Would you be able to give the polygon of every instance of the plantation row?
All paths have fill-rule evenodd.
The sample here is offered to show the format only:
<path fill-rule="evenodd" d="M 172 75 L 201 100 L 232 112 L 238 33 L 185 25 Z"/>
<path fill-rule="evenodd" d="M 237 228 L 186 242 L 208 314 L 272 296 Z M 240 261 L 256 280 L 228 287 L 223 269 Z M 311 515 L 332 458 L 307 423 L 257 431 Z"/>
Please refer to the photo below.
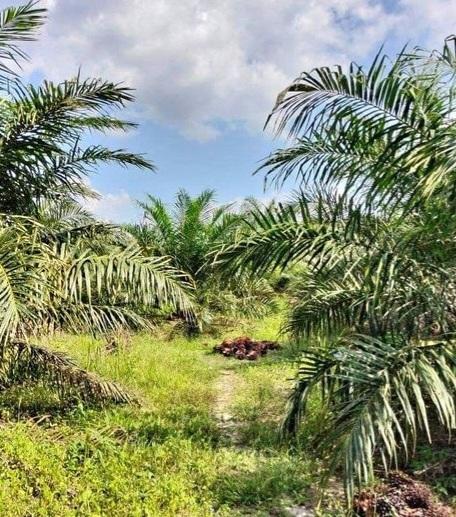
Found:
<path fill-rule="evenodd" d="M 1 100 L 0 123 L 0 300 L 1 386 L 6 391 L 18 386 L 43 386 L 70 407 L 76 401 L 89 404 L 134 403 L 135 396 L 127 388 L 90 373 L 65 355 L 36 343 L 60 333 L 111 336 L 115 343 L 122 331 L 148 330 L 165 324 L 190 337 L 214 331 L 239 320 L 261 318 L 285 306 L 282 334 L 299 356 L 296 384 L 282 422 L 282 437 L 290 442 L 305 428 L 309 403 L 318 399 L 320 424 L 308 442 L 321 461 L 322 481 L 341 471 L 349 508 L 359 487 L 372 483 L 379 468 L 386 473 L 412 456 L 416 444 L 456 428 L 455 403 L 456 373 L 455 343 L 456 321 L 456 125 L 455 114 L 456 38 L 447 38 L 442 51 L 407 50 L 391 60 L 380 52 L 367 70 L 353 64 L 346 69 L 321 67 L 301 74 L 279 97 L 267 124 L 288 138 L 289 145 L 266 158 L 258 171 L 279 187 L 292 181 L 300 187 L 286 202 L 263 204 L 251 199 L 240 205 L 218 205 L 214 191 L 206 190 L 194 198 L 181 189 L 171 207 L 152 195 L 140 203 L 144 216 L 140 224 L 115 225 L 99 221 L 84 209 L 84 200 L 96 195 L 85 181 L 101 162 L 154 171 L 154 165 L 142 155 L 83 143 L 88 132 L 128 131 L 135 125 L 118 118 L 116 112 L 134 100 L 130 89 L 101 79 L 74 78 L 59 84 L 46 81 L 40 86 L 24 84 L 16 72 L 18 62 L 25 58 L 19 42 L 33 39 L 44 22 L 45 10 L 35 3 L 2 11 L 0 19 Z M 255 359 L 267 350 L 225 341 L 219 349 L 223 354 Z"/>

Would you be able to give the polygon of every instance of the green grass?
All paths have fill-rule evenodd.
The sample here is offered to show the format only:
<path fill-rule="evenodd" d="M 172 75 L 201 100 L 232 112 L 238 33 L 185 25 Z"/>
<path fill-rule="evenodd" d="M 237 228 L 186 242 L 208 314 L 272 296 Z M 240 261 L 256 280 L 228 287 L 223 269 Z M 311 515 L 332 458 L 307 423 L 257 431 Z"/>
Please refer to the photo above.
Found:
<path fill-rule="evenodd" d="M 0 431 L 0 516 L 51 516 L 82 515 L 148 516 L 271 515 L 286 515 L 284 509 L 288 505 L 301 503 L 309 499 L 316 478 L 315 463 L 301 455 L 290 455 L 286 448 L 277 443 L 277 425 L 285 404 L 287 380 L 293 373 L 292 364 L 280 360 L 280 354 L 252 365 L 210 354 L 217 338 L 205 336 L 194 339 L 173 336 L 164 329 L 152 334 L 137 335 L 124 341 L 116 353 L 108 353 L 103 342 L 82 336 L 59 336 L 46 343 L 53 348 L 65 351 L 89 369 L 118 382 L 137 396 L 142 405 L 101 409 L 63 406 L 56 397 L 40 387 L 24 387 L 4 393 L 0 399 L 1 426 Z M 232 410 L 238 420 L 242 442 L 235 447 L 222 438 L 213 411 L 216 396 L 215 387 L 222 370 L 232 368 L 237 380 Z M 280 318 L 273 317 L 254 324 L 241 323 L 235 328 L 224 330 L 223 337 L 247 334 L 263 339 L 276 338 Z"/>
<path fill-rule="evenodd" d="M 419 476 L 431 486 L 433 491 L 456 510 L 456 457 L 455 442 L 454 437 L 450 443 L 446 439 L 438 440 L 431 445 L 427 444 L 422 444 L 418 445 L 416 452 L 410 463 L 409 467 L 412 473 Z"/>

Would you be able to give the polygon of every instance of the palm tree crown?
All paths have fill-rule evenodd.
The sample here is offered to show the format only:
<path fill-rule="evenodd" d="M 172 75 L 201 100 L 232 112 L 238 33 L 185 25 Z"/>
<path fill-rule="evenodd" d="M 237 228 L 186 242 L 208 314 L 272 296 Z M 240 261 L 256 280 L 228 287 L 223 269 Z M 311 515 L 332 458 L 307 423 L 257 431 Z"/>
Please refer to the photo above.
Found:
<path fill-rule="evenodd" d="M 208 277 L 208 256 L 217 244 L 227 239 L 234 229 L 237 219 L 236 215 L 229 212 L 229 206 L 225 205 L 218 206 L 215 201 L 215 192 L 207 189 L 197 196 L 192 198 L 185 190 L 181 190 L 177 193 L 174 206 L 169 208 L 159 199 L 152 196 L 148 196 L 148 201 L 140 204 L 144 211 L 144 224 L 131 230 L 141 239 L 141 235 L 145 235 L 147 229 L 147 241 L 143 238 L 142 242 L 158 254 L 172 257 L 174 267 L 189 273 L 194 280 L 202 280 Z"/>
<path fill-rule="evenodd" d="M 300 264 L 305 272 L 296 284 L 286 329 L 307 344 L 284 430 L 295 431 L 301 418 L 305 416 L 307 400 L 316 387 L 322 391 L 328 419 L 316 441 L 323 458 L 330 458 L 329 469 L 343 466 L 349 500 L 357 483 L 372 480 L 375 457 L 382 458 L 386 470 L 397 458 L 398 450 L 412 450 L 419 432 L 431 436 L 431 413 L 448 431 L 456 426 L 454 394 L 456 385 L 455 340 L 455 190 L 454 145 L 456 133 L 454 114 L 456 66 L 456 38 L 447 38 L 442 52 L 404 51 L 392 62 L 380 53 L 367 71 L 353 63 L 348 69 L 323 67 L 302 74 L 280 96 L 269 120 L 279 133 L 287 131 L 292 144 L 271 154 L 261 167 L 267 178 L 280 184 L 294 177 L 302 190 L 288 203 L 257 209 L 249 219 L 249 227 L 233 246 L 226 246 L 220 254 L 234 271 L 242 267 L 264 271 Z"/>

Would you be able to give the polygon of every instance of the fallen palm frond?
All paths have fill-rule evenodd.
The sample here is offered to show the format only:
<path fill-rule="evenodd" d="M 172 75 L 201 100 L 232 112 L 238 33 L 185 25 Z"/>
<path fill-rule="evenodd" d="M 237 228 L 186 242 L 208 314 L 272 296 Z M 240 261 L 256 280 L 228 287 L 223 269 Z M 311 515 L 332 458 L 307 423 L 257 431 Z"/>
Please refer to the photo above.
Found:
<path fill-rule="evenodd" d="M 130 394 L 113 382 L 104 380 L 78 366 L 72 359 L 60 352 L 50 350 L 44 347 L 20 341 L 14 341 L 4 346 L 2 352 L 2 359 L 0 365 L 0 383 L 3 390 L 15 384 L 19 384 L 29 381 L 43 383 L 48 387 L 56 390 L 60 397 L 75 397 L 88 402 L 105 403 L 129 403 L 135 400 Z"/>

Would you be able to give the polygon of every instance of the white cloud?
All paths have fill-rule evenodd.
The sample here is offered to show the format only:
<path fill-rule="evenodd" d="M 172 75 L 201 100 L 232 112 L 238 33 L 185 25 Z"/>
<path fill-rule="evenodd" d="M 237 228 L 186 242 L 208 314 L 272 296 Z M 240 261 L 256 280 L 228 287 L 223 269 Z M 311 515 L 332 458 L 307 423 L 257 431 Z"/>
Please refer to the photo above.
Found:
<path fill-rule="evenodd" d="M 435 43 L 454 30 L 453 23 L 456 18 L 456 2 L 452 0 L 393 0 L 394 9 L 389 9 L 379 0 L 94 0 L 47 0 L 50 11 L 44 37 L 32 50 L 33 65 L 52 78 L 62 78 L 74 74 L 81 64 L 83 73 L 124 81 L 137 89 L 139 116 L 176 127 L 187 136 L 202 140 L 214 139 L 220 132 L 220 122 L 242 124 L 255 131 L 259 130 L 277 95 L 301 70 L 320 64 L 331 64 L 365 57 L 389 36 L 396 35 L 402 41 L 424 38 Z"/>
<path fill-rule="evenodd" d="M 82 202 L 83 206 L 99 219 L 108 222 L 118 223 L 133 222 L 139 218 L 140 211 L 137 206 L 135 201 L 126 191 L 121 191 L 117 193 L 109 193 L 100 195 L 100 199 L 87 199 Z"/>

